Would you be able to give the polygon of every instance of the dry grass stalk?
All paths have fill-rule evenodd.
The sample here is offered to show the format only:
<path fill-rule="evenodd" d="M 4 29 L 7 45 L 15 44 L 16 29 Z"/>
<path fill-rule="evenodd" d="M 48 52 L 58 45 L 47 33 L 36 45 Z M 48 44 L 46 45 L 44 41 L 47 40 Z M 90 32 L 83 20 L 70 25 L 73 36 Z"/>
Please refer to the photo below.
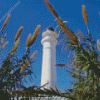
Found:
<path fill-rule="evenodd" d="M 68 29 L 61 18 L 59 17 L 57 13 L 48 1 L 49 0 L 45 0 L 45 2 L 47 6 L 52 13 L 57 19 L 58 23 L 63 31 L 66 33 L 64 34 L 67 34 L 69 38 L 72 42 L 72 43 L 76 44 L 74 35 L 72 34 L 71 30 Z"/>
<path fill-rule="evenodd" d="M 59 25 L 60 25 L 61 29 L 65 32 L 66 35 L 68 35 L 68 37 L 71 41 L 72 43 L 76 44 L 74 35 L 72 34 L 71 30 L 69 30 L 61 19 L 60 16 L 57 20 Z"/>
<path fill-rule="evenodd" d="M 57 64 L 54 66 L 66 67 L 68 66 L 64 64 Z"/>
<path fill-rule="evenodd" d="M 14 45 L 12 50 L 11 51 L 11 55 L 13 55 L 17 48 L 19 44 L 19 37 L 15 43 L 15 45 Z"/>
<path fill-rule="evenodd" d="M 7 24 L 8 21 L 10 17 L 10 14 L 9 14 L 6 19 L 1 29 L 2 32 L 3 30 Z"/>
<path fill-rule="evenodd" d="M 99 30 L 100 30 L 97 24 L 93 21 L 93 22 L 98 29 Z"/>
<path fill-rule="evenodd" d="M 100 51 L 100 43 L 98 38 L 97 42 L 97 46 L 99 51 Z"/>
<path fill-rule="evenodd" d="M 86 24 L 87 26 L 88 24 L 88 17 L 87 12 L 85 6 L 86 5 L 82 5 L 82 12 L 83 18 Z"/>
<path fill-rule="evenodd" d="M 0 44 L 0 46 L 4 44 L 2 43 L 4 43 L 7 36 L 7 35 L 6 33 L 3 39 Z"/>
<path fill-rule="evenodd" d="M 20 73 L 21 73 L 27 68 L 29 63 L 27 59 L 26 62 L 22 68 L 20 69 Z"/>
<path fill-rule="evenodd" d="M 2 49 L 8 44 L 8 40 L 2 47 Z"/>
<path fill-rule="evenodd" d="M 45 0 L 45 2 L 52 14 L 57 18 L 59 17 L 56 11 L 55 10 L 48 1 L 49 0 Z"/>
<path fill-rule="evenodd" d="M 21 26 L 18 31 L 15 37 L 15 41 L 18 39 L 23 29 L 23 27 Z"/>
<path fill-rule="evenodd" d="M 32 37 L 32 38 L 29 43 L 28 46 L 31 46 L 35 41 L 39 33 L 40 29 L 40 25 L 38 25 Z"/>
<path fill-rule="evenodd" d="M 84 39 L 84 37 L 81 31 L 79 29 L 79 33 L 78 31 L 80 37 L 81 37 L 83 41 Z"/>
<path fill-rule="evenodd" d="M 31 38 L 31 33 L 30 33 L 27 38 L 26 43 L 26 48 L 28 48 Z"/>
<path fill-rule="evenodd" d="M 31 56 L 29 61 L 31 62 L 31 61 L 35 56 L 37 52 L 36 50 Z"/>

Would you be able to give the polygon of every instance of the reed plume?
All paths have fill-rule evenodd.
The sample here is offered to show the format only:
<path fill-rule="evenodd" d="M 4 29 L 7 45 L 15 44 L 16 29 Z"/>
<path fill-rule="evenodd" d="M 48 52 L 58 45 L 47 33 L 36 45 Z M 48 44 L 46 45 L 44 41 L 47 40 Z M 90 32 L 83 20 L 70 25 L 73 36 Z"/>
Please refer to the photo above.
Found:
<path fill-rule="evenodd" d="M 79 33 L 78 31 L 80 37 L 81 37 L 83 41 L 84 39 L 84 37 L 81 31 L 79 29 Z"/>
<path fill-rule="evenodd" d="M 29 45 L 31 38 L 31 33 L 30 33 L 27 38 L 26 43 L 26 50 L 29 46 Z"/>
<path fill-rule="evenodd" d="M 68 37 L 72 43 L 76 44 L 75 40 L 75 36 L 73 35 L 76 33 L 73 34 L 70 29 L 67 28 L 63 21 L 59 16 L 57 20 L 58 21 L 58 25 L 59 24 L 61 28 Z"/>
<path fill-rule="evenodd" d="M 23 29 L 23 27 L 21 26 L 18 31 L 15 37 L 15 41 L 18 39 Z"/>
<path fill-rule="evenodd" d="M 17 48 L 19 44 L 19 37 L 15 43 L 15 45 L 14 45 L 12 50 L 11 51 L 11 55 L 13 55 Z"/>
<path fill-rule="evenodd" d="M 54 66 L 66 67 L 68 66 L 64 64 L 57 64 Z"/>
<path fill-rule="evenodd" d="M 97 46 L 99 51 L 100 51 L 100 43 L 98 38 L 97 42 Z"/>
<path fill-rule="evenodd" d="M 86 24 L 87 26 L 88 24 L 88 17 L 87 12 L 85 6 L 86 5 L 82 5 L 82 12 L 83 18 Z"/>
<path fill-rule="evenodd" d="M 8 21 L 10 17 L 10 14 L 9 14 L 6 19 L 1 29 L 2 32 L 3 30 L 7 24 Z"/>
<path fill-rule="evenodd" d="M 40 29 L 40 25 L 38 25 L 32 37 L 32 38 L 29 43 L 28 46 L 31 46 L 35 41 L 39 33 Z"/>
<path fill-rule="evenodd" d="M 20 74 L 21 73 L 27 68 L 29 64 L 28 60 L 26 60 L 26 62 L 22 67 L 20 70 Z"/>
<path fill-rule="evenodd" d="M 2 49 L 8 44 L 8 40 L 2 47 Z"/>
<path fill-rule="evenodd" d="M 5 34 L 2 41 L 1 40 L 0 46 L 4 44 L 2 43 L 4 43 L 7 36 L 7 34 Z"/>
<path fill-rule="evenodd" d="M 68 37 L 71 41 L 72 43 L 76 44 L 75 39 L 74 33 L 73 35 L 71 31 L 71 30 L 67 28 L 63 21 L 59 16 L 55 10 L 48 1 L 49 0 L 45 0 L 45 2 L 47 6 L 52 13 L 57 19 L 58 23 L 63 31 L 64 31 L 64 33 L 68 35 Z"/>
<path fill-rule="evenodd" d="M 35 56 L 37 52 L 36 50 L 31 56 L 29 61 L 31 62 L 31 61 Z"/>
<path fill-rule="evenodd" d="M 49 0 L 45 0 L 45 2 L 47 6 L 53 15 L 57 18 L 59 17 L 56 11 L 55 10 L 48 1 Z"/>

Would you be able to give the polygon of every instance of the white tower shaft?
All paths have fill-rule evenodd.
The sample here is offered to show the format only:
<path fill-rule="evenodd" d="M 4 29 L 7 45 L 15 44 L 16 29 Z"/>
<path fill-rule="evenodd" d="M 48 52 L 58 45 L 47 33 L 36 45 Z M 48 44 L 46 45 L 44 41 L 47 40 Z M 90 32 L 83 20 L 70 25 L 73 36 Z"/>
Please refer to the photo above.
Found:
<path fill-rule="evenodd" d="M 41 42 L 43 46 L 43 52 L 42 67 L 42 71 L 41 82 L 41 86 L 42 86 L 47 83 L 48 83 L 44 88 L 50 89 L 51 86 L 51 88 L 55 88 L 56 85 L 57 87 L 56 72 L 56 65 L 55 67 L 56 63 L 56 46 L 57 42 L 56 37 L 57 39 L 57 34 L 54 32 L 50 30 L 46 30 L 48 31 L 45 31 L 42 35 L 43 38 Z"/>

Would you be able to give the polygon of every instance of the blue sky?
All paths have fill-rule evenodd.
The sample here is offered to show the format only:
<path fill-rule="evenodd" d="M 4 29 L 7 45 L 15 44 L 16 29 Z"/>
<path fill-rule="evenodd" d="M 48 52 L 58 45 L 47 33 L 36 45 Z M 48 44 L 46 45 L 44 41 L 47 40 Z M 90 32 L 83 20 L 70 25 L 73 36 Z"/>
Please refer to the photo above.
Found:
<path fill-rule="evenodd" d="M 35 76 L 36 74 L 37 79 L 36 80 L 33 76 L 33 83 L 29 83 L 28 85 L 31 85 L 36 84 L 39 86 L 40 86 L 41 76 L 42 58 L 42 44 L 41 46 L 42 32 L 49 26 L 50 26 L 54 28 L 58 25 L 56 21 L 54 23 L 52 22 L 56 19 L 55 18 L 50 12 L 45 4 L 43 0 L 20 0 L 20 2 L 15 8 L 14 5 L 19 1 L 17 0 L 1 0 L 0 3 L 0 29 L 3 23 L 6 18 L 3 19 L 3 17 L 7 14 L 10 9 L 12 9 L 10 13 L 11 13 L 11 16 L 9 22 L 4 31 L 4 34 L 7 33 L 7 40 L 10 42 L 4 50 L 5 53 L 3 57 L 2 55 L 2 58 L 6 56 L 7 52 L 9 52 L 14 42 L 14 38 L 19 27 L 23 25 L 24 29 L 21 35 L 20 40 L 20 44 L 18 49 L 16 53 L 17 54 L 19 58 L 25 53 L 25 48 L 26 40 L 27 36 L 31 33 L 32 35 L 34 31 L 37 26 L 37 25 L 41 25 L 41 28 L 40 33 L 33 46 L 31 46 L 31 55 L 36 49 L 38 52 L 34 60 L 35 62 L 33 65 L 33 69 Z M 82 5 L 83 3 L 86 7 L 88 15 L 89 21 L 89 26 L 90 32 L 93 36 L 96 40 L 97 39 L 100 32 L 94 24 L 93 22 L 95 22 L 100 28 L 100 20 L 99 16 L 100 6 L 100 1 L 94 0 L 49 0 L 50 2 L 57 12 L 62 19 L 68 21 L 68 27 L 73 31 L 77 33 L 79 29 L 84 35 L 87 33 L 87 28 L 84 22 L 82 15 Z M 72 80 L 67 70 L 70 68 L 61 68 L 57 67 L 57 86 L 62 92 L 65 89 L 71 88 L 72 86 L 70 82 L 74 81 Z M 70 52 L 71 51 L 65 50 L 64 52 L 64 48 L 63 43 L 59 43 L 59 41 L 61 41 L 61 38 L 57 38 L 59 44 L 58 44 L 56 48 L 56 60 L 57 64 L 59 63 L 68 64 L 68 59 Z"/>

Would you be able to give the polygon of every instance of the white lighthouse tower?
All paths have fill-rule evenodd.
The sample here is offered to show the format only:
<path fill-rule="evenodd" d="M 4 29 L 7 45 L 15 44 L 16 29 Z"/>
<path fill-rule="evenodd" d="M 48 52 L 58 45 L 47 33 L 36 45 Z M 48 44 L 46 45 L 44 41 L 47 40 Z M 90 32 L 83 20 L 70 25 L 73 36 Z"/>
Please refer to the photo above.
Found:
<path fill-rule="evenodd" d="M 57 39 L 57 34 L 55 33 L 53 28 L 49 27 L 44 33 L 43 31 L 42 37 L 42 41 L 41 42 L 43 46 L 43 54 L 42 63 L 42 67 L 41 82 L 41 86 L 45 85 L 44 88 L 49 89 L 50 89 L 50 87 L 54 89 L 55 87 L 56 86 L 57 86 L 56 71 L 56 65 L 55 67 L 56 63 L 56 48 L 57 42 L 56 37 Z M 49 83 L 46 85 L 44 84 Z"/>

